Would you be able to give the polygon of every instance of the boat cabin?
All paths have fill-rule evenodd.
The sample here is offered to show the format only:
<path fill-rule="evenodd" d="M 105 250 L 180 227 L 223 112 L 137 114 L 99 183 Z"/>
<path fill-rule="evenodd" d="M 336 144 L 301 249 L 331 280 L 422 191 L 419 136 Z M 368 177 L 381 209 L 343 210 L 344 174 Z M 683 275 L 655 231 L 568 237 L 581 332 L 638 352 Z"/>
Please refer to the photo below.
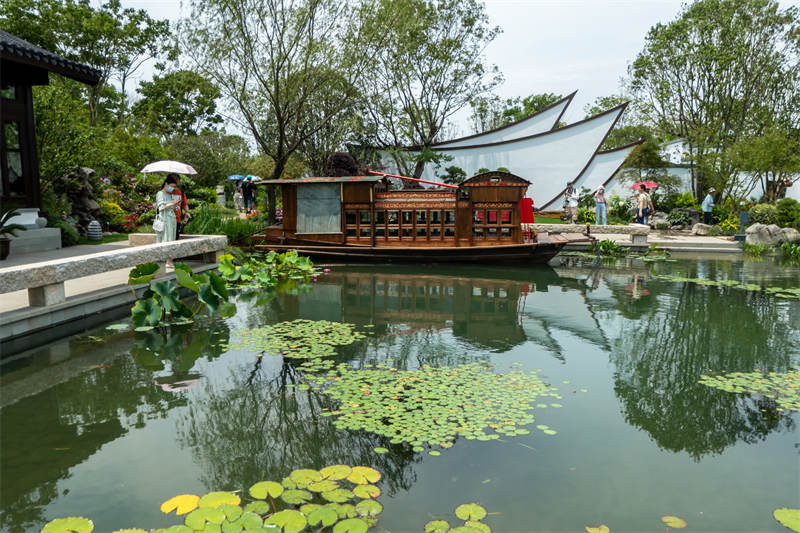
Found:
<path fill-rule="evenodd" d="M 522 222 L 532 222 L 532 206 L 522 200 L 531 182 L 507 172 L 494 171 L 472 176 L 456 188 L 443 188 L 389 190 L 387 178 L 383 176 L 316 177 L 262 181 L 259 185 L 281 185 L 283 206 L 283 228 L 268 228 L 267 236 L 288 244 L 296 242 L 337 245 L 356 245 L 384 247 L 426 247 L 495 246 L 499 244 L 519 244 L 524 242 Z M 531 214 L 521 221 L 521 207 L 524 203 Z"/>

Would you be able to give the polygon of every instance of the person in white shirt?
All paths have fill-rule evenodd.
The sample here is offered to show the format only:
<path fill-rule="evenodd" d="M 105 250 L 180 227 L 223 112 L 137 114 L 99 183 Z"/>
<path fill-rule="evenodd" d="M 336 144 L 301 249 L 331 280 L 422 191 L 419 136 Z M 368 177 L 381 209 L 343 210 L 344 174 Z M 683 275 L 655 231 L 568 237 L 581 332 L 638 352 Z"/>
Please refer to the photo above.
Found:
<path fill-rule="evenodd" d="M 568 184 L 565 193 L 567 217 L 569 222 L 573 223 L 577 223 L 578 219 L 578 206 L 579 196 L 577 192 L 571 184 Z"/>

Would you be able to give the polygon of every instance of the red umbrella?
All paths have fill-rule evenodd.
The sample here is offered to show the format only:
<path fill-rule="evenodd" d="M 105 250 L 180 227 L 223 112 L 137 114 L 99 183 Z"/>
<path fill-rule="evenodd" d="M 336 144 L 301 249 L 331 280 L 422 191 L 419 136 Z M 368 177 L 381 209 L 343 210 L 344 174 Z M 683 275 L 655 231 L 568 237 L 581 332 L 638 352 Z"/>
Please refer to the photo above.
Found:
<path fill-rule="evenodd" d="M 641 182 L 638 182 L 631 186 L 632 189 L 640 189 L 641 186 L 645 186 L 645 188 L 650 189 L 654 189 L 658 187 L 658 184 L 654 182 L 650 181 L 645 181 Z"/>

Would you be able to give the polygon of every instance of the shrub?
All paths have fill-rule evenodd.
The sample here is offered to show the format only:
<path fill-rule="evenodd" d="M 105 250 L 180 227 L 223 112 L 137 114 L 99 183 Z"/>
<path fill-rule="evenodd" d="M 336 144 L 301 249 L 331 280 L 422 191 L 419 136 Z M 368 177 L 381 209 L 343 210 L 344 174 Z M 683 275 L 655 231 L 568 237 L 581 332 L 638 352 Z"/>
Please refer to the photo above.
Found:
<path fill-rule="evenodd" d="M 778 220 L 778 209 L 775 205 L 767 204 L 757 204 L 750 209 L 750 218 L 752 222 L 764 224 L 776 224 Z"/>
<path fill-rule="evenodd" d="M 498 167 L 495 171 L 502 172 L 510 173 L 510 170 L 505 167 Z"/>
<path fill-rule="evenodd" d="M 683 209 L 674 209 L 668 214 L 667 219 L 670 224 L 674 226 L 676 225 L 687 226 L 691 223 L 691 217 L 688 212 Z"/>
<path fill-rule="evenodd" d="M 139 224 L 144 224 L 151 225 L 154 220 L 156 213 L 156 209 L 152 209 L 145 212 L 140 215 L 138 221 Z"/>
<path fill-rule="evenodd" d="M 751 256 L 761 256 L 771 247 L 766 244 L 751 244 L 744 242 L 743 247 L 744 253 Z"/>
<path fill-rule="evenodd" d="M 210 205 L 206 204 L 198 208 L 198 210 L 193 212 L 193 216 L 189 223 L 185 225 L 184 232 L 187 234 L 223 234 L 227 236 L 231 244 L 234 244 L 257 232 L 263 228 L 263 225 L 253 220 L 244 220 L 237 217 L 230 217 L 226 215 L 227 209 L 214 205 Z"/>
<path fill-rule="evenodd" d="M 101 201 L 100 205 L 107 227 L 117 230 L 125 223 L 125 219 L 126 213 L 119 205 L 113 202 L 105 201 Z"/>
<path fill-rule="evenodd" d="M 78 244 L 80 236 L 76 227 L 68 221 L 59 219 L 53 221 L 51 224 L 52 227 L 58 227 L 61 231 L 61 239 L 62 247 L 66 247 Z"/>
<path fill-rule="evenodd" d="M 207 203 L 216 204 L 217 200 L 216 190 L 213 188 L 197 188 L 192 190 L 188 190 L 189 194 L 187 195 L 189 199 L 194 198 Z"/>
<path fill-rule="evenodd" d="M 800 202 L 790 198 L 783 198 L 777 202 L 777 224 L 782 227 L 791 227 L 800 230 Z"/>
<path fill-rule="evenodd" d="M 629 207 L 626 201 L 615 194 L 614 194 L 607 198 L 608 204 L 608 214 L 609 218 L 615 218 L 621 220 L 625 223 L 630 220 Z"/>
<path fill-rule="evenodd" d="M 594 209 L 588 208 L 579 208 L 578 215 L 578 223 L 582 224 L 589 223 L 594 224 L 596 215 Z"/>
<path fill-rule="evenodd" d="M 707 232 L 708 237 L 709 236 L 718 236 L 723 234 L 723 230 L 718 226 L 714 226 L 710 227 Z"/>
<path fill-rule="evenodd" d="M 717 224 L 723 233 L 727 235 L 734 235 L 739 228 L 739 222 L 737 217 L 731 212 L 728 217 Z"/>
<path fill-rule="evenodd" d="M 793 263 L 800 262 L 800 244 L 796 244 L 787 242 L 781 245 L 781 250 L 783 254 L 784 259 L 789 261 Z"/>
<path fill-rule="evenodd" d="M 693 208 L 698 209 L 700 208 L 700 204 L 691 192 L 684 192 L 675 196 L 673 201 L 675 208 Z"/>

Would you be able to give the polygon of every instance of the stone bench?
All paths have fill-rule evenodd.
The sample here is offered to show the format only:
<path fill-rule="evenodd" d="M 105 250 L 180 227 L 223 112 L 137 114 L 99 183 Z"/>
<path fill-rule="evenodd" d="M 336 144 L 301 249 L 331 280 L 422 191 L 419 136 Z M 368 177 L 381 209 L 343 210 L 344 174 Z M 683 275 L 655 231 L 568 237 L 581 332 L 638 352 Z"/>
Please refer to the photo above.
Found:
<path fill-rule="evenodd" d="M 627 225 L 608 225 L 604 226 L 596 225 L 589 226 L 591 235 L 615 234 L 618 235 L 630 235 L 632 244 L 640 245 L 647 244 L 647 239 L 651 229 L 648 225 L 636 224 L 631 224 Z M 537 224 L 532 225 L 536 232 L 551 233 L 586 233 L 586 224 Z"/>
<path fill-rule="evenodd" d="M 148 244 L 124 249 L 120 249 L 49 261 L 21 265 L 0 269 L 0 294 L 28 289 L 29 306 L 45 306 L 63 303 L 65 299 L 64 281 L 70 280 L 129 267 L 148 262 L 164 263 L 166 260 L 199 256 L 207 263 L 216 262 L 216 254 L 227 247 L 227 237 L 216 235 L 204 235 L 202 236 L 182 236 L 180 240 L 157 244 Z"/>

